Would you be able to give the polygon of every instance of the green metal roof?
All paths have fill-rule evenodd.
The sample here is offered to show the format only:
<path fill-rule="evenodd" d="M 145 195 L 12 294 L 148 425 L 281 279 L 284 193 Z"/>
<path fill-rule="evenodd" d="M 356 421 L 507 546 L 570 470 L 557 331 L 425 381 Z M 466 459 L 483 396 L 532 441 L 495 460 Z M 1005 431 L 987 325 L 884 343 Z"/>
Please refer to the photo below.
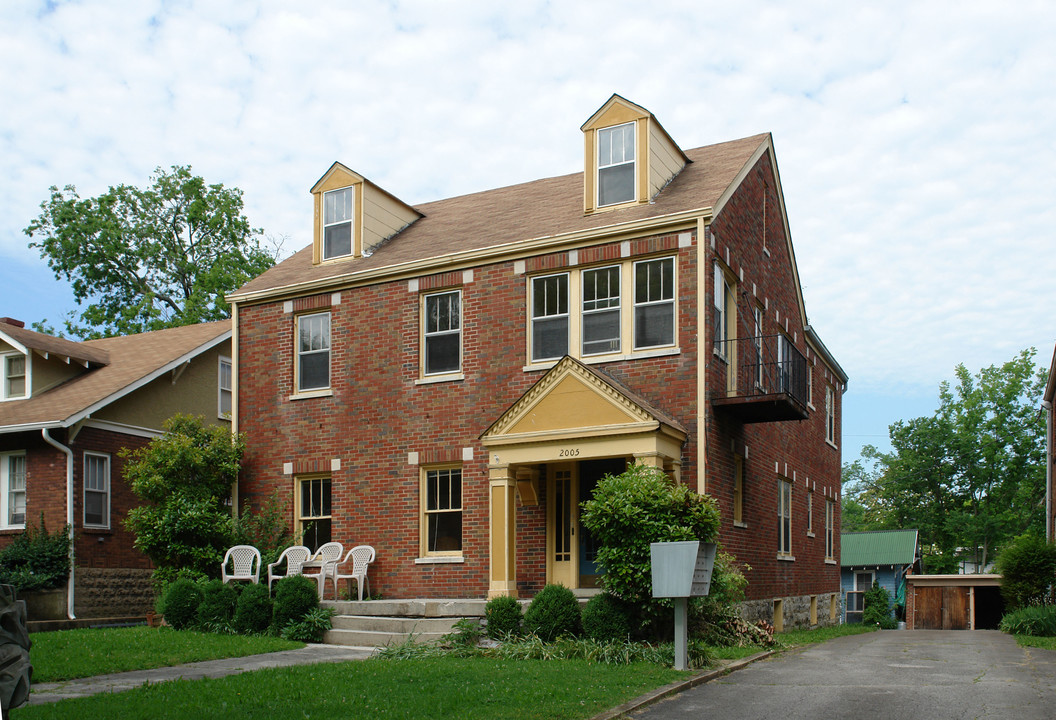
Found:
<path fill-rule="evenodd" d="M 851 567 L 890 565 L 911 565 L 916 557 L 918 532 L 914 530 L 892 530 L 861 532 L 849 532 L 841 534 L 841 567 Z"/>

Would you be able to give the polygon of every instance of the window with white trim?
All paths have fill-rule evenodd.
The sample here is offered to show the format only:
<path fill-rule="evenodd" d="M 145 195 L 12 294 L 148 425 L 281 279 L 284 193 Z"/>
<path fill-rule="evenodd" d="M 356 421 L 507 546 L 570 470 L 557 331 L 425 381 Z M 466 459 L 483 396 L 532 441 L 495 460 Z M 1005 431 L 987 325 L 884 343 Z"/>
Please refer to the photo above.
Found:
<path fill-rule="evenodd" d="M 806 531 L 809 536 L 814 536 L 813 521 L 813 498 L 814 494 L 813 491 L 807 491 L 807 514 Z"/>
<path fill-rule="evenodd" d="M 531 358 L 532 362 L 558 359 L 568 354 L 569 340 L 569 273 L 531 278 Z"/>
<path fill-rule="evenodd" d="M 302 538 L 301 543 L 315 552 L 320 546 L 332 540 L 332 529 L 331 478 L 327 476 L 298 478 L 297 528 Z"/>
<path fill-rule="evenodd" d="M 425 295 L 423 299 L 423 332 L 422 353 L 423 375 L 428 376 L 456 373 L 461 370 L 461 291 L 454 290 Z"/>
<path fill-rule="evenodd" d="M 778 480 L 779 499 L 778 506 L 778 556 L 791 556 L 791 514 L 792 492 L 792 483 L 784 478 Z"/>
<path fill-rule="evenodd" d="M 599 129 L 597 133 L 597 181 L 598 194 L 597 203 L 599 207 L 632 201 L 636 199 L 635 188 L 635 122 Z"/>
<path fill-rule="evenodd" d="M 836 445 L 836 429 L 835 406 L 835 394 L 832 385 L 826 385 L 825 392 L 825 425 L 826 439 L 830 444 Z"/>
<path fill-rule="evenodd" d="M 732 359 L 734 348 L 728 341 L 732 340 L 735 326 L 736 314 L 736 296 L 732 282 L 720 264 L 716 262 L 713 268 L 714 279 L 713 286 L 714 320 L 713 330 L 714 352 L 720 357 L 728 360 Z"/>
<path fill-rule="evenodd" d="M 349 187 L 323 193 L 323 229 L 322 258 L 325 260 L 352 254 L 353 189 Z"/>
<path fill-rule="evenodd" d="M 17 452 L 0 453 L 0 529 L 21 529 L 25 528 L 26 502 L 26 454 L 22 451 Z"/>
<path fill-rule="evenodd" d="M 84 452 L 83 499 L 83 527 L 102 528 L 110 528 L 110 458 L 108 454 Z"/>
<path fill-rule="evenodd" d="M 326 389 L 330 387 L 330 350 L 331 344 L 330 321 L 330 312 L 323 312 L 298 316 L 297 321 L 297 363 L 296 374 L 298 391 L 306 391 Z"/>
<path fill-rule="evenodd" d="M 674 274 L 674 258 L 661 258 L 660 259 L 639 261 L 634 264 L 635 272 L 634 347 L 638 349 L 669 346 L 674 344 L 675 309 Z"/>
<path fill-rule="evenodd" d="M 226 419 L 230 419 L 232 414 L 232 363 L 230 358 L 220 356 L 218 364 L 218 417 Z"/>
<path fill-rule="evenodd" d="M 764 364 L 765 362 L 763 354 L 763 307 L 754 304 L 753 311 L 754 328 L 753 345 L 756 357 L 752 360 L 755 364 L 755 386 L 765 393 L 766 389 L 764 386 Z"/>
<path fill-rule="evenodd" d="M 584 356 L 617 352 L 621 351 L 621 280 L 620 265 L 584 270 L 582 274 L 582 352 Z"/>
<path fill-rule="evenodd" d="M 460 466 L 449 467 L 427 468 L 422 470 L 422 516 L 421 520 L 422 540 L 422 556 L 449 555 L 462 555 L 462 471 Z"/>
<path fill-rule="evenodd" d="M 826 559 L 834 559 L 834 526 L 835 504 L 832 500 L 826 500 L 825 533 L 825 555 Z"/>
<path fill-rule="evenodd" d="M 27 379 L 26 356 L 21 354 L 8 354 L 1 357 L 3 370 L 3 384 L 0 399 L 20 399 L 27 397 Z"/>

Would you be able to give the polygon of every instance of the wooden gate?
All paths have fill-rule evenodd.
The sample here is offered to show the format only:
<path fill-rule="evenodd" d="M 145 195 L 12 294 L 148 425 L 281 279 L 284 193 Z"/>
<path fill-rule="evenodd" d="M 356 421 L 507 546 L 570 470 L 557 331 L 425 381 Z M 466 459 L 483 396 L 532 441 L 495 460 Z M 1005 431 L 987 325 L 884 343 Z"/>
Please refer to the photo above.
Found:
<path fill-rule="evenodd" d="M 915 588 L 915 629 L 968 630 L 969 620 L 969 588 L 961 586 L 932 587 L 923 586 Z"/>

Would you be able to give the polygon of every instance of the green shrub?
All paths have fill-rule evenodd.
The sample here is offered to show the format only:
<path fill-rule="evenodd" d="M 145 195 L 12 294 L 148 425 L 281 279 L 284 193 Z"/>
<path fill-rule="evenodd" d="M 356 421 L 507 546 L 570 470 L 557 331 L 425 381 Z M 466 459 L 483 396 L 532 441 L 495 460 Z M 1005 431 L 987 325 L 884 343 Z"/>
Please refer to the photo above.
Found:
<path fill-rule="evenodd" d="M 893 629 L 898 626 L 892 615 L 891 609 L 890 594 L 874 580 L 872 588 L 864 593 L 863 624 L 878 625 L 883 629 Z"/>
<path fill-rule="evenodd" d="M 1000 629 L 1006 633 L 1039 637 L 1056 637 L 1056 605 L 1024 607 L 1007 614 L 1001 620 Z"/>
<path fill-rule="evenodd" d="M 170 625 L 177 630 L 193 627 L 197 620 L 198 608 L 202 600 L 203 594 L 199 585 L 188 579 L 178 579 L 169 586 L 165 594 L 163 603 L 165 620 Z"/>
<path fill-rule="evenodd" d="M 244 634 L 261 634 L 267 632 L 271 624 L 273 608 L 270 592 L 266 584 L 251 584 L 243 589 L 237 600 L 233 621 L 233 625 L 237 632 Z"/>
<path fill-rule="evenodd" d="M 601 642 L 607 642 L 626 641 L 632 630 L 631 612 L 627 605 L 614 596 L 606 592 L 593 597 L 582 610 L 582 623 L 584 635 L 589 639 Z"/>
<path fill-rule="evenodd" d="M 581 613 L 578 601 L 572 591 L 561 585 L 551 584 L 545 586 L 533 599 L 524 615 L 524 629 L 545 641 L 550 641 L 565 635 L 577 636 L 581 628 Z"/>
<path fill-rule="evenodd" d="M 253 546 L 261 552 L 261 568 L 265 568 L 269 564 L 277 561 L 282 552 L 293 543 L 293 536 L 287 519 L 285 506 L 278 493 L 274 493 L 255 511 L 247 504 L 243 506 L 238 516 L 233 521 L 233 535 L 232 544 L 241 544 Z"/>
<path fill-rule="evenodd" d="M 1056 545 L 1050 544 L 1038 535 L 1025 535 L 1017 538 L 999 553 L 996 564 L 998 572 L 1002 575 L 1001 592 L 1007 606 L 1010 610 L 1052 600 L 1052 586 L 1056 579 Z"/>
<path fill-rule="evenodd" d="M 319 607 L 318 587 L 316 580 L 300 575 L 295 575 L 282 578 L 276 584 L 274 607 L 274 627 L 281 633 L 290 623 L 298 623 L 306 617 L 309 612 Z"/>
<path fill-rule="evenodd" d="M 489 638 L 498 639 L 515 636 L 520 633 L 523 620 L 521 605 L 517 600 L 507 595 L 501 595 L 489 600 L 485 607 L 485 615 L 487 623 L 487 634 Z"/>
<path fill-rule="evenodd" d="M 289 621 L 280 631 L 280 636 L 285 639 L 303 642 L 320 642 L 325 632 L 331 629 L 332 625 L 331 619 L 335 611 L 329 608 L 321 608 L 317 606 L 307 611 L 300 619 Z"/>
<path fill-rule="evenodd" d="M 70 528 L 66 526 L 59 532 L 49 534 L 45 526 L 42 512 L 39 527 L 27 526 L 24 532 L 16 536 L 8 546 L 0 551 L 0 584 L 11 584 L 19 591 L 49 590 L 61 587 L 66 583 L 69 573 Z"/>
<path fill-rule="evenodd" d="M 198 608 L 197 618 L 199 627 L 213 631 L 223 631 L 230 628 L 238 597 L 237 592 L 230 584 L 226 584 L 219 580 L 210 580 L 201 587 L 203 596 Z"/>
<path fill-rule="evenodd" d="M 467 647 L 475 647 L 479 642 L 484 633 L 479 618 L 468 618 L 464 617 L 453 624 L 452 632 L 443 636 L 443 641 L 451 645 Z"/>

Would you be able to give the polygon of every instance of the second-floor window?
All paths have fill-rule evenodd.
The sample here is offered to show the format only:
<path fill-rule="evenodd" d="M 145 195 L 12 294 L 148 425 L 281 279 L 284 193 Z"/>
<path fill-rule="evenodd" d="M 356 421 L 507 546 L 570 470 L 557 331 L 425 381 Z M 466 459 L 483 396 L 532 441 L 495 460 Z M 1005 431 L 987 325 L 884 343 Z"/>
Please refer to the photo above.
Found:
<path fill-rule="evenodd" d="M 621 348 L 621 279 L 619 265 L 605 268 L 586 270 L 582 273 L 583 289 L 582 322 L 582 352 L 584 356 L 604 353 L 619 352 Z"/>
<path fill-rule="evenodd" d="M 830 444 L 836 445 L 836 429 L 835 406 L 835 395 L 832 386 L 826 385 L 825 390 L 825 423 L 826 439 Z"/>
<path fill-rule="evenodd" d="M 825 531 L 825 555 L 826 559 L 834 559 L 834 517 L 835 505 L 832 500 L 826 500 Z"/>
<path fill-rule="evenodd" d="M 323 198 L 323 250 L 322 255 L 324 260 L 352 254 L 353 188 L 345 188 L 324 193 Z"/>
<path fill-rule="evenodd" d="M 27 393 L 26 372 L 26 359 L 24 355 L 17 354 L 2 356 L 3 384 L 1 399 L 13 399 L 25 397 Z"/>
<path fill-rule="evenodd" d="M 461 291 L 453 290 L 424 296 L 424 331 L 423 336 L 424 348 L 423 353 L 424 375 L 433 375 L 458 372 L 461 368 Z"/>
<path fill-rule="evenodd" d="M 218 417 L 230 419 L 232 414 L 232 364 L 230 358 L 224 357 L 220 357 L 218 367 Z"/>
<path fill-rule="evenodd" d="M 674 344 L 675 307 L 674 276 L 674 258 L 662 258 L 655 260 L 635 262 L 635 301 L 634 324 L 635 349 L 640 349 L 666 346 Z"/>
<path fill-rule="evenodd" d="M 298 316 L 297 321 L 297 391 L 326 389 L 330 386 L 330 312 Z"/>
<path fill-rule="evenodd" d="M 779 493 L 778 514 L 778 554 L 782 556 L 791 556 L 791 517 L 792 483 L 784 479 L 779 479 L 778 484 Z"/>
<path fill-rule="evenodd" d="M 635 197 L 635 123 L 633 122 L 598 130 L 597 142 L 598 154 L 598 207 L 632 201 Z"/>
<path fill-rule="evenodd" d="M 568 353 L 569 339 L 569 273 L 532 278 L 531 285 L 531 361 L 542 361 L 559 358 Z"/>

